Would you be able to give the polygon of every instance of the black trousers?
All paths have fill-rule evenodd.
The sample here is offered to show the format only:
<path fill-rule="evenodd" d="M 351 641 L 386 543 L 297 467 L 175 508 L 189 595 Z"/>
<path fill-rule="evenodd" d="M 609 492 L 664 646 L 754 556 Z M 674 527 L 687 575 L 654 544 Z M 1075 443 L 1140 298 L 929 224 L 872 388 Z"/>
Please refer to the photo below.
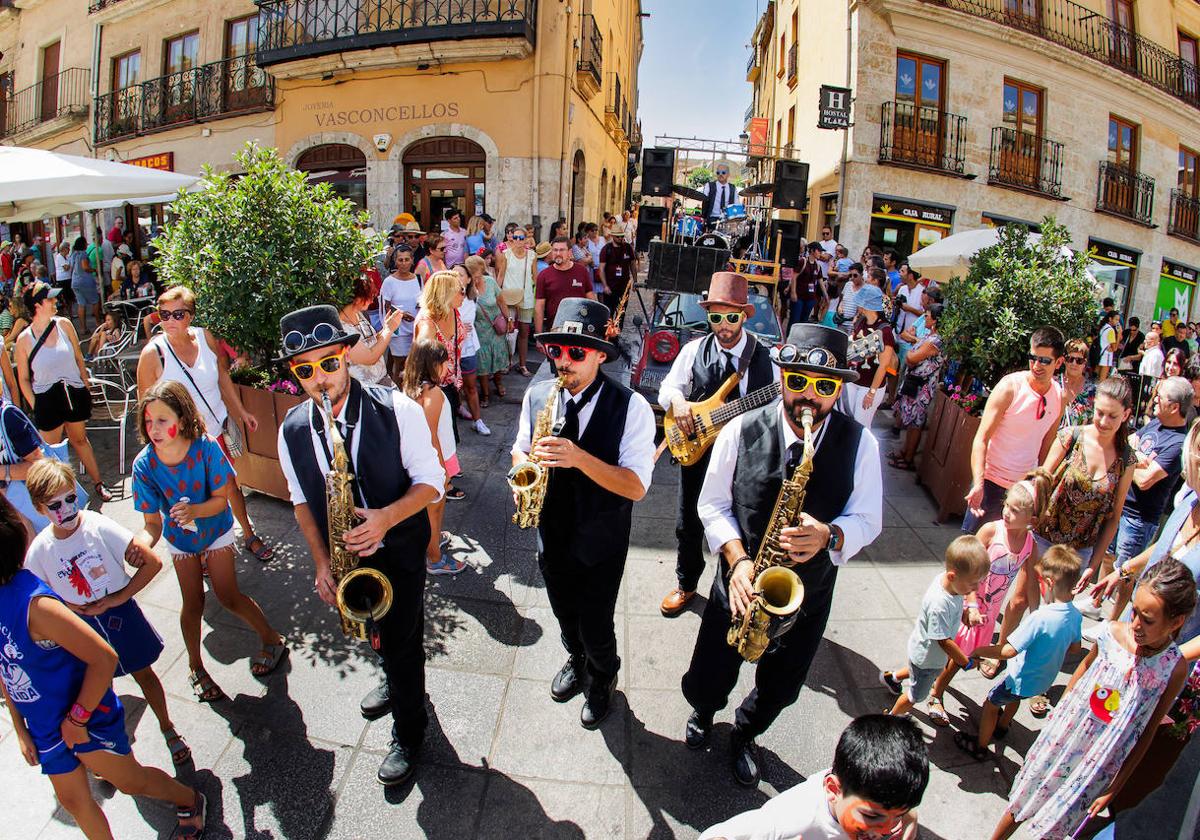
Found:
<path fill-rule="evenodd" d="M 709 461 L 709 452 L 696 465 L 680 467 L 680 475 L 676 531 L 677 549 L 676 573 L 679 589 L 686 592 L 694 592 L 705 567 L 704 542 L 704 528 L 697 511 L 698 501 Z"/>
<path fill-rule="evenodd" d="M 583 564 L 569 552 L 557 550 L 544 544 L 538 555 L 539 567 L 545 581 L 552 610 L 559 624 L 563 645 L 572 657 L 586 657 L 587 670 L 594 684 L 605 684 L 617 676 L 620 668 L 614 624 L 614 614 L 626 559 L 624 551 L 591 567 Z"/>
<path fill-rule="evenodd" d="M 822 638 L 829 615 L 837 569 L 825 558 L 815 568 L 795 567 L 805 586 L 805 598 L 795 625 L 771 645 L 756 664 L 755 687 L 744 699 L 735 714 L 736 725 L 750 738 L 764 733 L 784 709 L 796 701 Z M 703 615 L 689 669 L 682 678 L 683 694 L 692 707 L 703 714 L 713 714 L 726 706 L 744 660 L 726 641 L 731 615 L 722 588 L 715 582 Z"/>
<path fill-rule="evenodd" d="M 425 696 L 424 597 L 426 575 L 424 561 L 424 546 L 414 549 L 423 560 L 418 568 L 410 571 L 402 567 L 395 549 L 381 548 L 373 555 L 363 559 L 362 564 L 382 571 L 393 585 L 393 606 L 379 622 L 380 645 L 379 654 L 383 661 L 388 685 L 393 721 L 393 737 L 402 745 L 414 750 L 420 748 L 428 721 Z"/>

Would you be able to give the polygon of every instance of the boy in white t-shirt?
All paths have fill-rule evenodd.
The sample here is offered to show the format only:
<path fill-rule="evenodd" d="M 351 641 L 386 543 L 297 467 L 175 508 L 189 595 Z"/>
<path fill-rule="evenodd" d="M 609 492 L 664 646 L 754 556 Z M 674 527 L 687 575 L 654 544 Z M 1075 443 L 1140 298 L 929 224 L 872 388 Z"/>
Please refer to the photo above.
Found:
<path fill-rule="evenodd" d="M 895 840 L 915 840 L 918 833 L 917 808 L 929 780 L 928 752 L 920 731 L 912 719 L 879 714 L 857 717 L 840 736 L 831 768 L 776 796 L 758 809 L 740 814 L 705 831 L 699 840 Z"/>
<path fill-rule="evenodd" d="M 131 532 L 100 513 L 80 508 L 74 473 L 68 463 L 46 458 L 36 461 L 27 474 L 26 488 L 37 511 L 51 522 L 31 541 L 23 566 L 49 586 L 68 606 L 113 647 L 118 656 L 117 676 L 130 675 L 135 679 L 157 719 L 176 767 L 190 760 L 190 749 L 177 733 L 169 715 L 164 687 L 152 666 L 163 650 L 163 641 L 132 598 L 148 584 L 163 566 L 149 546 L 136 540 Z M 138 569 L 132 577 L 127 573 L 126 562 Z"/>

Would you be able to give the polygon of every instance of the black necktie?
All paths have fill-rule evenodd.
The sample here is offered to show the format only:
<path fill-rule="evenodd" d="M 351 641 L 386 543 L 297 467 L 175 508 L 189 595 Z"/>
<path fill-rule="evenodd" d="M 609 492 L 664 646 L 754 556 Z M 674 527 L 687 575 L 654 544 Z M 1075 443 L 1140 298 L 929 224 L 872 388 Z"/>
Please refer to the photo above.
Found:
<path fill-rule="evenodd" d="M 786 477 L 790 478 L 802 460 L 803 452 L 803 443 L 799 440 L 794 442 L 788 447 L 786 460 L 785 473 Z"/>
<path fill-rule="evenodd" d="M 579 415 L 583 409 L 591 400 L 599 389 L 601 380 L 595 379 L 578 399 L 572 399 L 568 397 L 560 429 L 556 436 L 578 442 L 580 433 Z"/>
<path fill-rule="evenodd" d="M 726 358 L 725 362 L 724 371 L 722 377 L 723 382 L 727 380 L 736 373 L 736 368 L 733 359 L 732 353 L 728 351 L 722 351 Z"/>
<path fill-rule="evenodd" d="M 727 200 L 727 186 L 719 184 L 718 188 L 720 195 L 720 203 L 719 208 L 722 212 L 725 209 Z"/>

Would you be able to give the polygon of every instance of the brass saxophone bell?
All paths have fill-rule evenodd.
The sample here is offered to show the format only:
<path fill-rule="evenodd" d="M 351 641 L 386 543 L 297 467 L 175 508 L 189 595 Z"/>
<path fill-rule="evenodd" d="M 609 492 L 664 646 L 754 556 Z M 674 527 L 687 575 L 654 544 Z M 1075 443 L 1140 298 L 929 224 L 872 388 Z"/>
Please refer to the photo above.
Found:
<path fill-rule="evenodd" d="M 347 573 L 339 582 L 337 590 L 337 604 L 343 632 L 348 636 L 365 641 L 370 641 L 370 627 L 387 613 L 391 607 L 393 599 L 393 588 L 388 578 L 376 569 L 360 566 Z"/>

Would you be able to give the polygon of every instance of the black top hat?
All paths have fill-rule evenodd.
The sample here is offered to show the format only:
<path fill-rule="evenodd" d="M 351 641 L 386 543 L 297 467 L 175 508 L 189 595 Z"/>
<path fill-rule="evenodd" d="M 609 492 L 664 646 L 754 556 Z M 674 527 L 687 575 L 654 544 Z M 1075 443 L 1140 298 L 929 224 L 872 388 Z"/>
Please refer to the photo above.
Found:
<path fill-rule="evenodd" d="M 282 354 L 274 361 L 278 363 L 286 362 L 298 355 L 313 350 L 340 344 L 350 347 L 357 343 L 360 335 L 346 332 L 334 307 L 329 305 L 318 305 L 291 312 L 280 319 Z"/>
<path fill-rule="evenodd" d="M 603 304 L 586 298 L 566 298 L 561 301 L 556 312 L 553 326 L 550 331 L 537 334 L 534 338 L 536 342 L 587 347 L 601 351 L 613 358 L 618 352 L 616 346 L 604 339 L 606 326 L 610 316 L 610 309 Z"/>
<path fill-rule="evenodd" d="M 772 359 L 781 369 L 807 371 L 836 377 L 850 383 L 858 382 L 859 373 L 849 368 L 847 363 L 849 337 L 841 330 L 817 324 L 804 323 L 792 325 L 785 344 L 770 351 Z"/>

